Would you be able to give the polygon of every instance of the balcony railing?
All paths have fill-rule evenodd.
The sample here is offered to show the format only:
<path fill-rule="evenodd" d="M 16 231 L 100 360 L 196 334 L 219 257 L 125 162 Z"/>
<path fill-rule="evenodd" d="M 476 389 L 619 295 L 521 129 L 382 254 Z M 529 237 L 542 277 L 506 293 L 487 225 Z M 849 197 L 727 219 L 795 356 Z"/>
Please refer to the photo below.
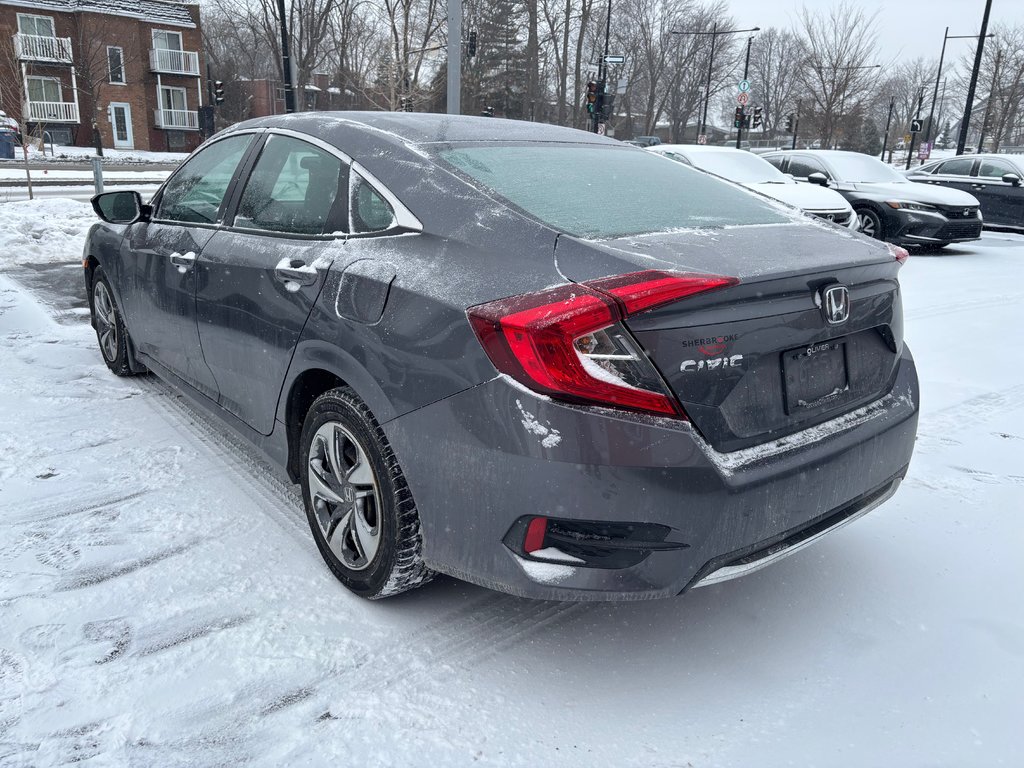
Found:
<path fill-rule="evenodd" d="M 78 104 L 73 102 L 28 101 L 25 105 L 25 113 L 29 122 L 62 123 L 80 123 Z"/>
<path fill-rule="evenodd" d="M 163 109 L 158 109 L 154 111 L 155 124 L 158 128 L 167 129 L 190 130 L 198 130 L 198 114 L 196 111 Z"/>
<path fill-rule="evenodd" d="M 199 76 L 199 57 L 197 52 L 165 49 L 150 49 L 150 63 L 151 71 L 155 72 Z"/>
<path fill-rule="evenodd" d="M 16 55 L 19 60 L 49 61 L 63 63 L 72 63 L 72 52 L 71 39 L 54 37 L 22 34 L 14 35 Z"/>

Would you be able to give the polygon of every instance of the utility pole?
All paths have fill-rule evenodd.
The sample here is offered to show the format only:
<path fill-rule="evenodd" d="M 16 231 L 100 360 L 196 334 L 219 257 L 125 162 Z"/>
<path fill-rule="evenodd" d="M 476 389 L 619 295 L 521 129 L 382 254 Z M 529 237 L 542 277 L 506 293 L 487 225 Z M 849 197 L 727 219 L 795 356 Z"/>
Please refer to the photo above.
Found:
<path fill-rule="evenodd" d="M 907 156 L 905 169 L 909 169 L 917 136 L 917 132 L 911 132 L 911 141 Z M 919 93 L 916 113 L 914 119 L 919 121 L 921 110 L 923 106 L 924 90 L 924 86 L 923 85 L 919 87 Z"/>
<path fill-rule="evenodd" d="M 927 143 L 931 141 L 933 132 L 933 125 L 936 105 L 938 98 L 939 85 L 941 78 L 942 67 L 944 62 L 944 54 L 947 43 L 949 39 L 973 39 L 979 37 L 974 35 L 948 35 L 949 27 L 947 26 L 945 32 L 939 61 L 937 69 L 933 94 L 925 137 L 924 141 Z M 992 37 L 991 33 L 985 37 Z"/>
<path fill-rule="evenodd" d="M 797 147 L 797 137 L 799 129 L 800 114 L 802 107 L 802 100 L 798 99 L 797 108 L 795 116 L 791 149 L 795 150 Z"/>
<path fill-rule="evenodd" d="M 886 149 L 889 141 L 889 134 L 895 103 L 895 97 L 891 96 L 888 112 L 887 120 L 884 134 L 883 145 L 880 158 L 884 163 Z"/>
<path fill-rule="evenodd" d="M 986 3 L 976 49 L 976 54 L 968 89 L 967 97 L 956 150 L 956 155 L 963 155 L 966 144 L 976 87 L 983 55 L 983 51 L 992 2 L 992 0 L 986 0 Z"/>
<path fill-rule="evenodd" d="M 282 69 L 285 94 L 285 107 L 286 113 L 295 113 L 294 83 L 293 84 L 288 30 L 284 0 L 277 0 L 277 5 L 280 23 Z"/>
<path fill-rule="evenodd" d="M 747 81 L 748 78 L 749 64 L 751 52 L 752 36 L 748 38 L 744 69 L 743 80 Z M 746 111 L 745 106 L 741 107 L 743 114 L 740 121 L 740 125 L 737 129 L 736 149 L 741 149 L 741 139 L 744 121 L 746 118 Z"/>
<path fill-rule="evenodd" d="M 985 135 L 989 120 L 992 104 L 998 84 L 1000 65 L 1001 67 L 1001 50 L 997 49 L 991 87 L 989 93 L 977 148 L 977 155 L 982 153 L 985 139 Z"/>
<path fill-rule="evenodd" d="M 462 33 L 462 0 L 448 0 L 448 30 L 446 110 L 448 114 L 461 114 L 461 73 L 462 53 L 461 49 Z"/>

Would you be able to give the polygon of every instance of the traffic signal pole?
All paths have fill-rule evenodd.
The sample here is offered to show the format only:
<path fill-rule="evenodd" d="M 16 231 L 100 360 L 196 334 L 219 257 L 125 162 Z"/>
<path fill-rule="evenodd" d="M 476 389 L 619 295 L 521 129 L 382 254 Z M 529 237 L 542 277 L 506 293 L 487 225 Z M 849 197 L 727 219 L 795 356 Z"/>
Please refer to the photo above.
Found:
<path fill-rule="evenodd" d="M 885 154 L 889 140 L 889 134 L 895 103 L 895 97 L 891 96 L 886 125 L 884 133 L 883 146 L 881 152 L 880 158 L 884 163 Z"/>
<path fill-rule="evenodd" d="M 456 115 L 461 113 L 461 71 L 462 53 L 461 49 L 462 33 L 462 0 L 448 0 L 448 37 L 447 60 L 447 80 L 446 109 L 447 113 Z M 475 41 L 471 41 L 471 45 L 475 45 Z"/>
<path fill-rule="evenodd" d="M 743 77 L 744 82 L 748 79 L 749 64 L 751 52 L 752 37 L 748 38 Z M 736 149 L 741 149 L 741 140 L 746 110 L 745 106 L 741 106 L 742 113 L 739 127 L 737 128 Z"/>
<path fill-rule="evenodd" d="M 295 113 L 294 83 L 293 84 L 288 30 L 284 0 L 277 0 L 277 5 L 280 23 L 282 71 L 285 94 L 285 109 L 287 113 Z"/>
<path fill-rule="evenodd" d="M 905 169 L 909 169 L 917 136 L 917 131 L 911 131 L 911 142 L 908 151 L 905 167 Z M 920 121 L 920 116 L 923 105 L 924 91 L 924 86 L 919 87 L 919 94 L 915 121 Z"/>
<path fill-rule="evenodd" d="M 611 0 L 607 1 L 606 25 L 603 56 L 598 64 L 597 97 L 597 101 L 591 116 L 593 133 L 600 133 L 604 109 L 607 84 L 608 65 L 607 61 L 610 51 Z"/>
<path fill-rule="evenodd" d="M 962 155 L 965 148 L 978 78 L 983 56 L 984 43 L 987 36 L 987 30 L 992 0 L 986 0 L 986 4 L 979 35 L 974 64 L 969 84 L 965 107 L 957 143 L 956 155 Z"/>

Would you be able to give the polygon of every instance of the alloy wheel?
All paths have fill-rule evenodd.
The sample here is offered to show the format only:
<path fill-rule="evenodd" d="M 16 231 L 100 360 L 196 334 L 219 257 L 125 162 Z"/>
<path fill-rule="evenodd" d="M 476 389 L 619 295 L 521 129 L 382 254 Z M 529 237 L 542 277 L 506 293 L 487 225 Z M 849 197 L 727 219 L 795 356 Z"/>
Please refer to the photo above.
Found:
<path fill-rule="evenodd" d="M 310 496 L 318 526 L 330 549 L 346 568 L 357 571 L 365 569 L 373 562 L 381 543 L 380 497 L 378 483 L 365 451 L 353 434 L 340 423 L 330 420 L 321 426 L 314 435 L 310 448 L 307 471 Z"/>
<path fill-rule="evenodd" d="M 876 237 L 876 229 L 873 217 L 866 213 L 858 213 L 858 226 L 860 232 L 870 237 Z"/>
<path fill-rule="evenodd" d="M 102 354 L 107 361 L 113 363 L 117 356 L 119 339 L 113 299 L 107 286 L 103 281 L 97 281 L 93 293 L 93 301 L 94 313 L 97 324 L 97 334 Z"/>

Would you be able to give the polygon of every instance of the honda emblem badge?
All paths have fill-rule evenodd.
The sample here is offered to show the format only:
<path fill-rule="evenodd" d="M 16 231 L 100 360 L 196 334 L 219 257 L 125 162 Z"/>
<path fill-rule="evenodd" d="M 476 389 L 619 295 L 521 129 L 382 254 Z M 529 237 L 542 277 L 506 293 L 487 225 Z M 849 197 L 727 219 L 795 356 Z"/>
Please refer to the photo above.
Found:
<path fill-rule="evenodd" d="M 822 299 L 821 306 L 825 319 L 829 324 L 836 325 L 846 322 L 849 318 L 850 306 L 849 293 L 847 287 L 840 285 L 833 285 L 824 290 L 821 295 Z"/>

